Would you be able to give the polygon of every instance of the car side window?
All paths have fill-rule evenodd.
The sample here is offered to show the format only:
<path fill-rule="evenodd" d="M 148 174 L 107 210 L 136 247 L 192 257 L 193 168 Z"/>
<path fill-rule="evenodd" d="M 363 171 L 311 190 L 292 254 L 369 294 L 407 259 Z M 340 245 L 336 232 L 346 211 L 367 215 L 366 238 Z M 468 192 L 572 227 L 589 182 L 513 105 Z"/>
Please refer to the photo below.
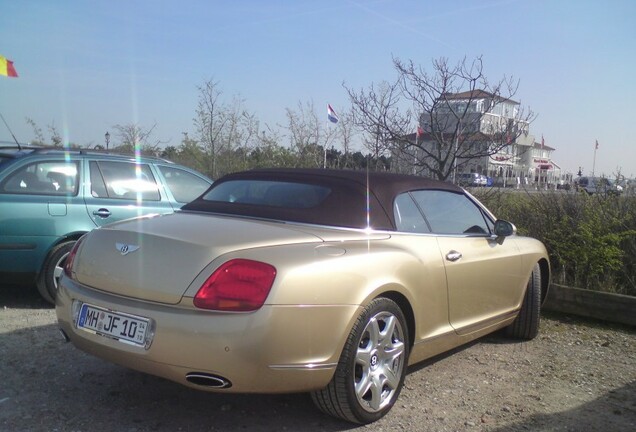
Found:
<path fill-rule="evenodd" d="M 56 161 L 45 161 L 43 162 L 37 162 L 24 166 L 8 176 L 0 186 L 0 190 L 4 193 L 21 194 L 54 195 L 52 196 L 76 196 L 78 192 L 78 166 L 77 162 Z"/>
<path fill-rule="evenodd" d="M 208 189 L 210 183 L 203 179 L 187 171 L 173 167 L 163 166 L 158 167 L 165 179 L 168 188 L 177 202 L 183 203 L 187 203 L 195 199 Z"/>
<path fill-rule="evenodd" d="M 431 231 L 422 214 L 418 208 L 415 202 L 409 193 L 400 194 L 395 200 L 394 205 L 394 215 L 397 230 L 401 232 L 418 233 L 430 233 Z"/>
<path fill-rule="evenodd" d="M 108 194 L 106 190 L 106 185 L 100 170 L 96 161 L 91 161 L 89 165 L 90 172 L 91 190 L 91 195 L 94 197 L 108 198 Z"/>
<path fill-rule="evenodd" d="M 486 235 L 490 234 L 490 230 L 489 225 L 481 209 L 464 194 L 437 190 L 423 190 L 411 192 L 413 198 L 423 213 L 432 230 L 433 233 L 440 234 Z"/>
<path fill-rule="evenodd" d="M 90 163 L 91 191 L 92 196 L 100 198 L 153 201 L 160 201 L 160 197 L 159 188 L 150 168 L 147 164 L 141 164 L 125 162 L 99 161 L 94 161 Z"/>

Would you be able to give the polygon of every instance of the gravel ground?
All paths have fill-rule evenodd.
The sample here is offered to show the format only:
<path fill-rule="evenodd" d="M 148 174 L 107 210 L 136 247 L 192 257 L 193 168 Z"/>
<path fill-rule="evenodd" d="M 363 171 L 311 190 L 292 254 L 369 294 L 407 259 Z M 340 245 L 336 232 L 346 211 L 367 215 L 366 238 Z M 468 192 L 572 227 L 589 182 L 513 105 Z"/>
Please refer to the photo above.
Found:
<path fill-rule="evenodd" d="M 636 329 L 557 315 L 543 316 L 540 335 L 533 341 L 520 343 L 497 335 L 488 336 L 446 355 L 437 357 L 410 369 L 400 398 L 390 414 L 372 425 L 355 426 L 326 417 L 314 408 L 308 395 L 236 395 L 199 392 L 162 379 L 127 370 L 82 353 L 63 341 L 57 331 L 55 311 L 39 299 L 33 288 L 0 286 L 0 431 L 219 431 L 224 430 L 275 431 L 340 431 L 344 430 L 411 431 L 636 431 Z"/>

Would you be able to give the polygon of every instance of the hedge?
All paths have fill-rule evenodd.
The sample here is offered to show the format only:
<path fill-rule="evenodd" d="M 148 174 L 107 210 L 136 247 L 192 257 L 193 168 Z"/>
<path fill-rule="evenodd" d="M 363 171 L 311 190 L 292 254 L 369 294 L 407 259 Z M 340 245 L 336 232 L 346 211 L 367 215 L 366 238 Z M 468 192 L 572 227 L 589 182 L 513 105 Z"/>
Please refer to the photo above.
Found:
<path fill-rule="evenodd" d="M 528 192 L 489 188 L 476 190 L 474 194 L 499 218 L 508 220 L 516 224 L 519 234 L 534 237 L 544 242 L 550 256 L 553 275 L 553 282 L 580 288 L 636 296 L 636 197 L 589 195 L 582 193 L 555 191 Z"/>

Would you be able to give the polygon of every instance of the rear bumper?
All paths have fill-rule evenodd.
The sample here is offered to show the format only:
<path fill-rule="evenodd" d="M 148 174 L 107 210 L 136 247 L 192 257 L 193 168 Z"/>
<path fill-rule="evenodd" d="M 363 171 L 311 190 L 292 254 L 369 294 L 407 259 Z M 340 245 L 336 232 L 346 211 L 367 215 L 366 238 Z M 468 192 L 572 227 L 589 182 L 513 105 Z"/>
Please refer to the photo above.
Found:
<path fill-rule="evenodd" d="M 175 307 L 117 297 L 86 288 L 64 277 L 61 283 L 57 298 L 56 310 L 60 327 L 76 347 L 96 356 L 132 369 L 163 377 L 187 386 L 204 390 L 220 390 L 188 381 L 185 376 L 192 373 L 214 375 L 228 380 L 232 385 L 220 391 L 248 393 L 272 393 L 308 391 L 325 387 L 333 376 L 344 342 L 359 311 L 355 305 L 317 306 L 283 306 L 267 305 L 252 313 L 222 313 L 198 310 L 191 306 L 191 300 L 185 300 Z M 153 321 L 155 335 L 148 349 L 127 344 L 76 328 L 72 314 L 72 305 L 74 300 L 121 312 L 142 316 Z"/>

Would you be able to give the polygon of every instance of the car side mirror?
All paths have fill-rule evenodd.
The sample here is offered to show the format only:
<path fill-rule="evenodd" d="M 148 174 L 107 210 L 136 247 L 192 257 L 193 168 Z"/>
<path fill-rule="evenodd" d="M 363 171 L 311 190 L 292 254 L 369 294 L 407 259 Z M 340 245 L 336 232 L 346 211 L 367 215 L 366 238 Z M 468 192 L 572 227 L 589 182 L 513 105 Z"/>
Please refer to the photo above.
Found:
<path fill-rule="evenodd" d="M 510 222 L 503 220 L 497 220 L 494 225 L 494 233 L 497 243 L 502 244 L 506 236 L 507 237 L 516 234 L 516 227 Z"/>

